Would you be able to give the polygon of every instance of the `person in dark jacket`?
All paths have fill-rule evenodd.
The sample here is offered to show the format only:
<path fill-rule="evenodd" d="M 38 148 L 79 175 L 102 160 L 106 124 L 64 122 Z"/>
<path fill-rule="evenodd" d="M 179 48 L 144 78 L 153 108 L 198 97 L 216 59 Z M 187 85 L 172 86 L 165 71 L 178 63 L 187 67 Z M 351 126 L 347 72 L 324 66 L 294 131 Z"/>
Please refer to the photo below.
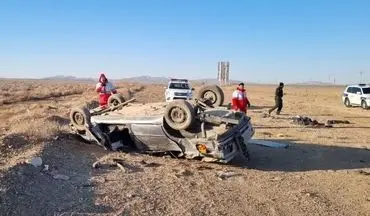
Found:
<path fill-rule="evenodd" d="M 276 108 L 277 110 L 276 114 L 279 115 L 283 107 L 283 101 L 282 99 L 284 94 L 283 91 L 284 83 L 280 82 L 278 87 L 276 88 L 275 95 L 275 106 L 273 108 L 269 109 L 269 113 L 270 115 L 272 111 L 273 112 Z"/>

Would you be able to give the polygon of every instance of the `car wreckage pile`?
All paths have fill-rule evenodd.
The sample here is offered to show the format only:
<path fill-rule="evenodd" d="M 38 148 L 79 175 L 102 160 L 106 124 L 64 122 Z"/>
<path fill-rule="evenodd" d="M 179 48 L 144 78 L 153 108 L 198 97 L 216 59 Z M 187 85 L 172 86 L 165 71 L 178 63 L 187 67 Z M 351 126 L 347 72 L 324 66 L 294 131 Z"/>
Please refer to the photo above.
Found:
<path fill-rule="evenodd" d="M 125 106 L 135 101 L 135 97 L 127 100 L 121 94 L 113 94 L 108 101 L 108 107 L 103 109 L 98 107 L 90 110 L 85 106 L 73 108 L 70 113 L 71 127 L 71 132 L 90 142 L 94 142 L 108 150 L 117 150 L 125 147 L 129 147 L 143 153 L 169 153 L 177 157 L 183 157 L 191 159 L 196 158 L 201 158 L 207 161 L 227 163 L 238 155 L 240 155 L 249 160 L 248 145 L 248 141 L 254 136 L 254 129 L 251 123 L 251 119 L 243 113 L 230 110 L 222 106 L 224 99 L 224 94 L 221 88 L 217 85 L 203 86 L 198 92 L 198 97 L 193 100 L 175 100 L 167 103 L 160 115 L 150 116 L 145 116 L 129 115 L 125 114 Z"/>

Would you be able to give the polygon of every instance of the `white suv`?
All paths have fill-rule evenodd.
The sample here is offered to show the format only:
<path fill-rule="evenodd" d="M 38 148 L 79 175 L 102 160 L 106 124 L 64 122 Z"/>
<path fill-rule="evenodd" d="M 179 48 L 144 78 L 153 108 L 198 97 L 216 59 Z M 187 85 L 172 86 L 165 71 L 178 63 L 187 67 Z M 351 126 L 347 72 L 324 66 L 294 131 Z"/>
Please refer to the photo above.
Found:
<path fill-rule="evenodd" d="M 345 106 L 349 107 L 354 106 L 360 106 L 364 109 L 368 109 L 370 106 L 370 85 L 364 84 L 359 84 L 357 85 L 351 85 L 347 86 L 343 94 L 342 99 L 343 102 Z"/>
<path fill-rule="evenodd" d="M 170 80 L 167 87 L 165 92 L 165 96 L 166 102 L 169 102 L 178 99 L 191 100 L 193 95 L 192 94 L 193 88 L 191 88 L 187 79 L 170 79 Z"/>

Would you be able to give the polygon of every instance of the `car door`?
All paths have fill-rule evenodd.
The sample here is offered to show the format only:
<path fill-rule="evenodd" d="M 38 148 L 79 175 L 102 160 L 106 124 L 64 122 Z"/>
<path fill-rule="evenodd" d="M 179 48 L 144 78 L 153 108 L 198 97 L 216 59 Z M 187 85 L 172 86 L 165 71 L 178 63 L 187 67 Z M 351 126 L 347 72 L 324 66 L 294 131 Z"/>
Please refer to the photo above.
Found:
<path fill-rule="evenodd" d="M 178 144 L 168 138 L 164 132 L 161 124 L 153 124 L 150 123 L 146 124 L 131 124 L 131 127 L 130 127 L 135 144 L 138 149 L 145 151 L 157 151 L 161 152 L 170 151 L 181 151 Z"/>
<path fill-rule="evenodd" d="M 354 88 L 353 87 L 349 87 L 347 91 L 348 97 L 351 104 L 355 103 L 354 102 L 354 93 L 353 95 L 354 91 Z"/>
<path fill-rule="evenodd" d="M 359 105 L 361 104 L 362 90 L 360 88 L 356 87 L 354 87 L 353 90 L 353 98 L 351 102 L 354 104 Z"/>

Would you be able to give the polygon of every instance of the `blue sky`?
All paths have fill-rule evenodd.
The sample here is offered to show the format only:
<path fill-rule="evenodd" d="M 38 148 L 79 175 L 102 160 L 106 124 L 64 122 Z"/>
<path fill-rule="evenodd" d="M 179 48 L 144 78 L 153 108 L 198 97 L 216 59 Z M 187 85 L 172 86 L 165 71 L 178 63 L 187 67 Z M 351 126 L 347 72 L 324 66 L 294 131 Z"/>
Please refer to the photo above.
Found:
<path fill-rule="evenodd" d="M 0 4 L 0 77 L 31 77 L 35 78 L 58 75 L 71 75 L 81 77 L 96 77 L 99 71 L 104 71 L 112 78 L 122 78 L 141 75 L 166 76 L 191 78 L 217 78 L 217 62 L 221 60 L 230 61 L 231 65 L 230 78 L 253 82 L 275 83 L 280 81 L 293 82 L 316 80 L 329 82 L 329 76 L 335 76 L 337 83 L 360 82 L 360 71 L 364 71 L 363 80 L 370 83 L 370 0 L 326 0 L 276 1 L 270 0 L 248 1 L 172 0 L 123 0 L 119 1 L 109 0 L 74 0 L 53 1 L 39 0 L 2 0 Z"/>

